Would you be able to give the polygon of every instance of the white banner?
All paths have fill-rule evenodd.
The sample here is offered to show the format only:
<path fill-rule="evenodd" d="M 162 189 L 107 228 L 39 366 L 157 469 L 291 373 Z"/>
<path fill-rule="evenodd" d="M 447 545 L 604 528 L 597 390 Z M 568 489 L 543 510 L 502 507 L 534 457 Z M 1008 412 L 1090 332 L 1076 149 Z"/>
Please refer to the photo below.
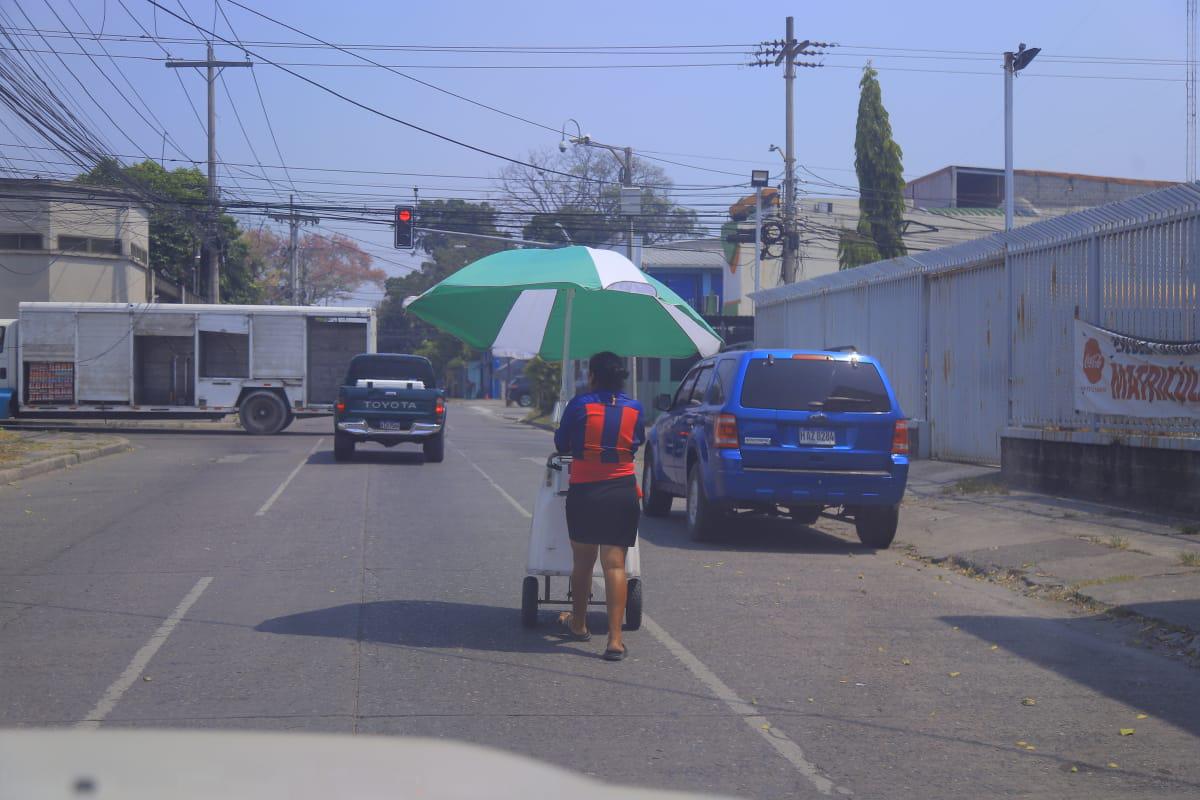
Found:
<path fill-rule="evenodd" d="M 1079 411 L 1146 418 L 1185 418 L 1200 419 L 1200 342 L 1169 343 L 1143 340 L 1099 328 L 1076 319 L 1074 330 L 1074 408 Z"/>

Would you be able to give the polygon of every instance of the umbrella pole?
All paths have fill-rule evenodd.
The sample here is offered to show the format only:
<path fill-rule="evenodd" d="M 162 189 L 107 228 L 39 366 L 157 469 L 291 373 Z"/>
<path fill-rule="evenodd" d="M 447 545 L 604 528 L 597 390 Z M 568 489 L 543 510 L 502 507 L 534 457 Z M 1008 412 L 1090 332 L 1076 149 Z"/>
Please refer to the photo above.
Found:
<path fill-rule="evenodd" d="M 558 401 L 555 406 L 553 419 L 556 424 L 561 421 L 563 411 L 567 402 L 571 399 L 573 387 L 570 353 L 570 338 L 572 318 L 572 309 L 575 289 L 569 288 L 565 290 L 565 302 L 564 325 L 562 344 L 561 383 Z"/>

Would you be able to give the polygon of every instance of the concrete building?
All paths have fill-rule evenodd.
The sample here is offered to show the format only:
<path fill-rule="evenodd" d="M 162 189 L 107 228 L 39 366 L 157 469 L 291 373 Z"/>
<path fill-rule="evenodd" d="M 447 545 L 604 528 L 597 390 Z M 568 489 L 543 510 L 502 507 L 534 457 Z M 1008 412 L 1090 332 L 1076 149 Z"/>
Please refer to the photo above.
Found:
<path fill-rule="evenodd" d="M 985 237 L 1004 230 L 1003 170 L 952 165 L 908 182 L 903 192 L 907 202 L 904 238 L 911 255 Z M 1072 213 L 1170 186 L 1175 183 L 1034 170 L 1015 170 L 1015 226 L 1019 227 L 1054 216 Z M 860 218 L 857 197 L 802 197 L 798 203 L 802 245 L 799 281 L 838 272 L 838 231 L 856 229 Z M 754 245 L 726 245 L 728 270 L 725 294 L 725 313 L 754 315 L 754 306 L 749 296 L 754 290 Z M 751 195 L 730 207 L 731 220 L 725 231 L 753 231 L 754 201 Z M 762 290 L 780 286 L 780 248 L 776 245 L 761 262 L 759 281 Z M 764 216 L 777 215 L 779 202 L 777 189 L 764 190 Z"/>
<path fill-rule="evenodd" d="M 89 186 L 63 181 L 28 179 L 0 179 L 0 318 L 15 317 L 20 301 L 145 302 L 153 299 L 154 286 L 149 267 L 149 208 L 133 195 L 119 190 Z"/>

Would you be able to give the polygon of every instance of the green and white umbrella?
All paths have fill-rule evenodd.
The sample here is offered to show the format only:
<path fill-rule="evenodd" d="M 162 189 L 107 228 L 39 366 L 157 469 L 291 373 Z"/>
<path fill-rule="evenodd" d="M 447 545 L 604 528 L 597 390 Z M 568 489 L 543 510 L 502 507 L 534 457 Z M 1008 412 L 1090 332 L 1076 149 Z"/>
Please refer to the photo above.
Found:
<path fill-rule="evenodd" d="M 540 356 L 546 360 L 581 359 L 606 349 L 622 356 L 671 357 L 708 356 L 718 351 L 723 340 L 681 297 L 616 252 L 577 246 L 554 249 L 509 250 L 490 255 L 463 268 L 420 295 L 405 301 L 407 311 L 478 348 L 491 348 L 496 355 L 518 357 Z"/>
<path fill-rule="evenodd" d="M 496 355 L 525 358 L 537 355 L 547 360 L 581 359 L 606 350 L 622 356 L 680 358 L 717 353 L 723 340 L 681 297 L 616 252 L 577 246 L 563 248 L 511 250 L 490 255 L 463 268 L 420 295 L 405 301 L 406 310 L 477 348 L 491 348 Z M 560 398 L 569 398 L 571 388 L 570 370 L 563 369 Z M 555 417 L 561 413 L 561 399 Z"/>

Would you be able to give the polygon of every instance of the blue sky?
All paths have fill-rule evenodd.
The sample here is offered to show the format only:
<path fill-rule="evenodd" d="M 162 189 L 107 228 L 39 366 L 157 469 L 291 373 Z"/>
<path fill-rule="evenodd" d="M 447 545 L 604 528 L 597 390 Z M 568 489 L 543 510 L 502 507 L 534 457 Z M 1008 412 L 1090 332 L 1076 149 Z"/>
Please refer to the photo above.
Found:
<path fill-rule="evenodd" d="M 647 47 L 646 55 L 375 51 L 366 54 L 416 77 L 553 130 L 488 111 L 374 67 L 291 66 L 311 79 L 394 116 L 482 148 L 516 157 L 558 144 L 558 129 L 572 117 L 594 138 L 688 165 L 662 164 L 682 190 L 679 198 L 715 216 L 740 190 L 714 187 L 743 182 L 752 166 L 778 168 L 768 145 L 784 143 L 783 83 L 779 69 L 744 67 L 746 45 L 783 36 L 785 15 L 794 14 L 798 37 L 842 44 L 823 58 L 825 68 L 801 70 L 796 86 L 798 159 L 826 182 L 854 187 L 853 141 L 860 69 L 869 58 L 879 70 L 885 100 L 910 178 L 952 163 L 1001 167 L 1003 156 L 1001 52 L 1023 41 L 1044 51 L 1017 83 L 1017 167 L 1161 179 L 1185 177 L 1185 4 L 1182 0 L 1129 2 L 828 2 L 607 2 L 330 2 L 238 0 L 295 27 L 337 43 L 434 46 Z M 263 62 L 253 69 L 286 165 L 362 172 L 291 171 L 303 196 L 382 206 L 410 199 L 415 184 L 423 197 L 488 197 L 502 162 L 369 114 Z M 244 166 L 222 168 L 227 193 L 257 199 L 285 199 L 290 187 L 281 171 L 257 168 L 280 163 L 250 71 L 236 68 L 219 85 L 219 144 L 221 160 Z M 40 29 L 62 29 L 51 8 L 76 32 L 140 33 L 121 3 L 158 37 L 196 38 L 195 30 L 143 0 L 72 0 L 48 0 L 11 0 L 3 24 L 25 28 L 24 11 Z M 62 56 L 95 99 L 90 101 L 53 54 L 41 55 L 120 155 L 164 154 L 162 131 L 141 121 L 82 55 Z M 117 58 L 121 68 L 188 159 L 204 159 L 204 136 L 174 73 L 159 61 Z M 217 14 L 217 34 L 247 42 L 303 41 L 303 37 L 220 0 L 231 25 Z M 370 244 L 392 272 L 410 260 L 391 251 L 388 232 L 359 224 L 328 224 Z M 300 50 L 246 45 L 269 59 L 290 63 L 351 63 L 355 59 L 321 48 Z M 163 50 L 149 41 L 104 43 L 111 55 L 164 58 Z M 14 158 L 61 157 L 14 146 L 14 134 L 0 127 L 0 152 Z M 213 28 L 214 0 L 182 0 L 197 24 Z M 21 37 L 35 47 L 79 52 L 71 38 L 29 35 Z M 161 45 L 176 58 L 200 58 L 203 44 L 165 41 Z M 179 73 L 202 115 L 204 94 L 199 74 Z M 93 42 L 82 42 L 120 87 L 123 80 Z M 29 145 L 38 143 L 3 109 L 4 121 Z M 46 173 L 65 167 L 13 161 Z M 107 107 L 125 134 L 107 122 L 97 105 Z M 455 178 L 388 175 L 398 172 L 464 176 Z M 238 49 L 220 45 L 221 57 L 241 58 Z M 169 10 L 181 13 L 178 0 L 159 0 Z M 653 49 L 692 45 L 696 52 Z M 183 157 L 168 143 L 166 156 Z M 496 69 L 516 65 L 551 69 Z"/>

